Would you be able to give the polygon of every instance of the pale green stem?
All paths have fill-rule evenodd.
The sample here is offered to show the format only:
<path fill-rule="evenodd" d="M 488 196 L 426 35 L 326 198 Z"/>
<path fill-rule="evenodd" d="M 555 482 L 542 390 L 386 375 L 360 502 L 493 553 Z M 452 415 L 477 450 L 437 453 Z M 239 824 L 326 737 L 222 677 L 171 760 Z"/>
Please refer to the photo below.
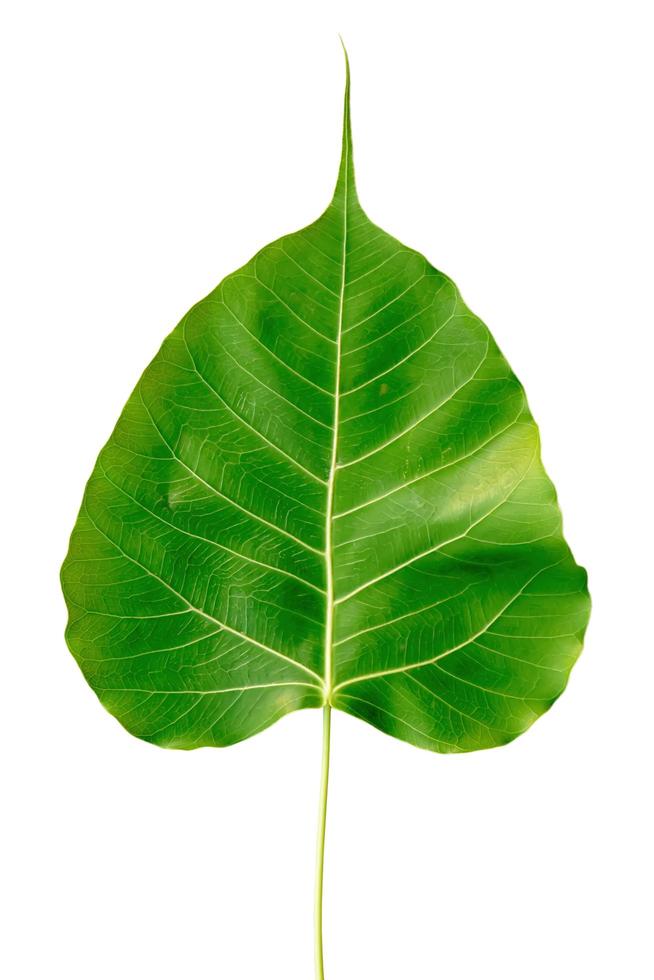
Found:
<path fill-rule="evenodd" d="M 330 750 L 331 705 L 325 704 L 323 711 L 323 739 L 317 845 L 316 856 L 314 925 L 315 931 L 315 962 L 316 980 L 324 980 L 323 945 L 323 888 L 325 836 L 328 792 L 329 774 Z"/>

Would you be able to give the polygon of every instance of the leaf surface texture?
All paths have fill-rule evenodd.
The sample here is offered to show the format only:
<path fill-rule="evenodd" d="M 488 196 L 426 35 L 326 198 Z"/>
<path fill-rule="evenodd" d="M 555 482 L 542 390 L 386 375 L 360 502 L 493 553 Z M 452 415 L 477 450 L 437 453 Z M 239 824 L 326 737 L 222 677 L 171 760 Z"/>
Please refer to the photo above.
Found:
<path fill-rule="evenodd" d="M 538 433 L 520 384 L 484 324 L 466 307 L 453 281 L 369 220 L 358 202 L 352 161 L 348 90 L 340 172 L 332 203 L 316 222 L 267 246 L 188 312 L 142 375 L 91 475 L 61 575 L 69 610 L 68 645 L 103 704 L 132 734 L 166 747 L 224 746 L 249 737 L 292 710 L 331 704 L 417 746 L 444 752 L 480 749 L 505 743 L 521 733 L 559 697 L 579 652 L 590 609 L 585 577 L 564 541 L 555 491 L 541 464 Z"/>

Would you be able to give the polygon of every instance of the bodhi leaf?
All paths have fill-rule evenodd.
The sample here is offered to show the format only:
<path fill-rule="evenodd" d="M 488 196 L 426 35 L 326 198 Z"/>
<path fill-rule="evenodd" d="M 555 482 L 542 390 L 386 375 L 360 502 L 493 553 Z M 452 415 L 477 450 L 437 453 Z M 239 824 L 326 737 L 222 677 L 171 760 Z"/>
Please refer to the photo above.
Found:
<path fill-rule="evenodd" d="M 67 637 L 70 649 L 102 703 L 132 734 L 165 747 L 223 746 L 247 738 L 295 709 L 332 705 L 412 744 L 442 752 L 475 750 L 506 743 L 521 733 L 560 696 L 579 651 L 590 609 L 585 577 L 563 539 L 555 491 L 541 464 L 538 433 L 520 385 L 484 324 L 466 306 L 452 280 L 370 221 L 359 204 L 353 171 L 348 78 L 340 171 L 332 202 L 317 222 L 266 247 L 188 312 L 142 375 L 91 475 L 61 575 L 70 615 Z"/>

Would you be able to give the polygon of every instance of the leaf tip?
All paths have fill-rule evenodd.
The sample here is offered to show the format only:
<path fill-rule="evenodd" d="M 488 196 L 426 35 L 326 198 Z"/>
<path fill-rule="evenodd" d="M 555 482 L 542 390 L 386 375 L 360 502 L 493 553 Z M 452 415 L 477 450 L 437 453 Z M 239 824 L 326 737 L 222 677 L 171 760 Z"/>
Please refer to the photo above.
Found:
<path fill-rule="evenodd" d="M 336 198 L 340 192 L 344 194 L 345 202 L 349 200 L 350 204 L 355 204 L 357 200 L 356 189 L 354 177 L 354 168 L 352 158 L 352 141 L 350 115 L 350 65 L 348 53 L 342 36 L 339 32 L 338 37 L 342 47 L 345 61 L 345 82 L 341 160 L 335 194 Z"/>
<path fill-rule="evenodd" d="M 346 82 L 349 82 L 350 68 L 349 63 L 349 59 L 347 49 L 342 35 L 339 32 L 338 37 L 342 47 L 345 60 L 346 72 Z"/>

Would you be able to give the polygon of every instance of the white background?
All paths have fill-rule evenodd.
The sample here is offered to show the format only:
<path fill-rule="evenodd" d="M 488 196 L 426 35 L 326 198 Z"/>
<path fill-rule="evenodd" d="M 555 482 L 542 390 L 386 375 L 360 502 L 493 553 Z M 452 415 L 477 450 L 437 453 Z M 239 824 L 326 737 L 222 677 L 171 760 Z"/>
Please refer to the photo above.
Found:
<path fill-rule="evenodd" d="M 92 463 L 141 371 L 185 310 L 265 243 L 314 219 L 330 198 L 338 162 L 343 64 L 336 33 L 343 32 L 352 60 L 355 157 L 360 196 L 369 216 L 455 278 L 467 302 L 488 324 L 524 384 L 542 433 L 545 463 L 559 490 L 569 542 L 588 571 L 595 606 L 585 652 L 561 701 L 521 739 L 502 749 L 450 758 L 419 751 L 338 712 L 335 717 L 327 854 L 325 931 L 327 980 L 650 979 L 654 966 L 650 941 L 652 688 L 652 234 L 652 7 L 638 2 L 417 2 L 371 3 L 25 2 L 5 4 L 0 34 L 3 102 L 2 518 L 3 629 L 2 672 L 4 964 L 6 980 L 309 980 L 312 976 L 312 891 L 321 722 L 319 712 L 296 713 L 248 742 L 223 751 L 167 752 L 132 738 L 100 707 L 65 647 L 58 571 Z"/>

